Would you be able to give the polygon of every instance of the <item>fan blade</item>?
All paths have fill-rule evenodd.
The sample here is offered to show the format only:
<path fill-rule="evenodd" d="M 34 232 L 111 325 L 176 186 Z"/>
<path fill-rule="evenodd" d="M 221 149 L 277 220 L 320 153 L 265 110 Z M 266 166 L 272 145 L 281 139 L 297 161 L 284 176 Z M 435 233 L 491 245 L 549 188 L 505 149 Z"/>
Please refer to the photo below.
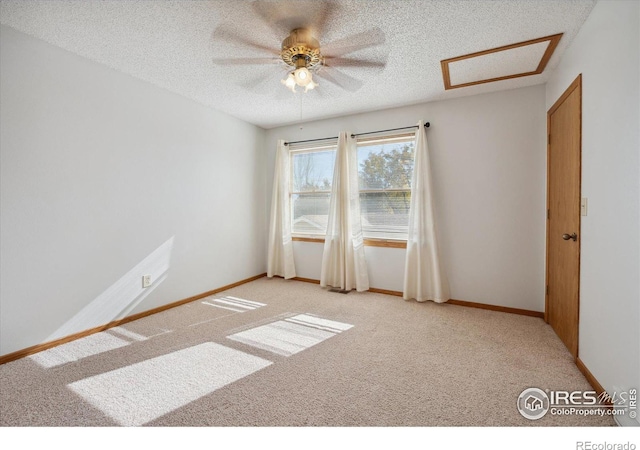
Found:
<path fill-rule="evenodd" d="M 218 41 L 224 41 L 233 44 L 239 44 L 267 52 L 274 55 L 279 55 L 278 47 L 270 47 L 266 45 L 252 41 L 246 36 L 225 26 L 218 27 L 213 33 L 212 38 L 214 43 Z"/>
<path fill-rule="evenodd" d="M 321 1 L 317 0 L 302 0 L 293 2 L 289 0 L 281 1 L 275 1 L 257 0 L 251 3 L 253 10 L 272 31 L 277 37 L 282 38 L 286 37 L 293 29 L 300 28 L 307 28 L 311 30 L 314 37 L 319 38 L 323 33 L 330 18 L 339 7 L 334 1 L 325 0 Z"/>
<path fill-rule="evenodd" d="M 260 0 L 255 0 L 251 5 L 253 10 L 260 19 L 271 29 L 275 36 L 285 38 L 291 30 L 288 26 L 282 23 L 282 17 L 292 16 L 294 13 L 291 9 L 291 5 L 280 2 L 272 2 Z"/>
<path fill-rule="evenodd" d="M 284 90 L 285 92 L 289 91 L 282 85 L 281 80 L 287 77 L 288 71 L 286 70 L 274 70 L 276 71 L 271 71 L 256 78 L 253 78 L 239 84 L 243 88 L 255 93 L 263 94 L 271 92 L 275 90 Z"/>
<path fill-rule="evenodd" d="M 363 49 L 378 46 L 384 44 L 386 39 L 383 31 L 379 28 L 375 28 L 341 39 L 334 41 L 323 46 L 322 52 L 326 57 L 330 55 L 333 57 L 338 57 Z"/>
<path fill-rule="evenodd" d="M 342 72 L 335 68 L 328 67 L 324 67 L 323 70 L 317 72 L 316 75 L 340 87 L 350 91 L 354 92 L 358 90 L 363 86 L 363 82 Z"/>
<path fill-rule="evenodd" d="M 305 95 L 313 97 L 317 97 L 321 99 L 325 99 L 326 97 L 325 92 L 326 94 L 326 90 L 320 89 L 313 89 L 303 94 Z"/>
<path fill-rule="evenodd" d="M 361 59 L 350 58 L 332 57 L 325 57 L 324 65 L 328 67 L 351 67 L 374 68 L 382 68 L 386 67 L 386 62 L 373 61 L 369 60 Z"/>
<path fill-rule="evenodd" d="M 279 60 L 275 58 L 213 58 L 212 61 L 214 64 L 221 65 L 262 65 L 271 63 L 275 64 L 279 63 Z"/>
<path fill-rule="evenodd" d="M 309 27 L 317 39 L 324 35 L 325 30 L 330 17 L 337 11 L 339 7 L 336 3 L 329 1 L 324 1 L 320 2 L 316 2 L 321 4 L 322 6 L 314 18 L 312 23 Z"/>

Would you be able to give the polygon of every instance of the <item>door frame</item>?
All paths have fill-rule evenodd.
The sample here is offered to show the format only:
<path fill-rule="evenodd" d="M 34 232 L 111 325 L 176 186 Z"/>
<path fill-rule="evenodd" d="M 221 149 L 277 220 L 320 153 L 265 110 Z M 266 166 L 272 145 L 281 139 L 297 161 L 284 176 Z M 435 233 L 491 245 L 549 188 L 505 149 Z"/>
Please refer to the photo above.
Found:
<path fill-rule="evenodd" d="M 582 199 L 582 95 L 582 74 L 579 74 L 564 92 L 547 112 L 547 193 L 546 205 L 547 207 L 546 232 L 545 279 L 545 304 L 544 319 L 546 323 L 549 323 L 549 255 L 550 239 L 549 232 L 550 218 L 549 214 L 550 206 L 550 166 L 551 116 L 577 88 L 579 99 L 579 175 L 580 173 L 578 190 Z M 581 220 L 582 212 L 579 208 L 578 221 L 578 232 L 579 238 L 576 243 L 578 246 L 578 272 L 577 303 L 576 337 L 576 350 L 574 358 L 578 359 L 579 343 L 580 301 L 580 289 L 581 269 L 580 265 L 582 236 L 581 233 Z"/>

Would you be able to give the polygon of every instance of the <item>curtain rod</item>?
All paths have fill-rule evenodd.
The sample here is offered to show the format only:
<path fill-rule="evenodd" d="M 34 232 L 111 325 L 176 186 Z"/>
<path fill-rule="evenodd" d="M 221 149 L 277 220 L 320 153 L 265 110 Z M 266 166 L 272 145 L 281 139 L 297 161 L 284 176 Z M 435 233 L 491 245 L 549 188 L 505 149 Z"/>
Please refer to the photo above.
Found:
<path fill-rule="evenodd" d="M 381 133 L 386 132 L 395 131 L 413 128 L 418 128 L 417 125 L 390 129 L 354 134 L 350 134 L 352 138 L 365 135 Z M 338 139 L 338 135 L 334 137 L 331 137 L 314 139 L 298 141 L 286 142 L 283 144 L 286 145 L 313 142 L 319 141 L 330 140 Z M 430 128 L 430 122 L 425 122 L 424 124 L 425 128 Z"/>

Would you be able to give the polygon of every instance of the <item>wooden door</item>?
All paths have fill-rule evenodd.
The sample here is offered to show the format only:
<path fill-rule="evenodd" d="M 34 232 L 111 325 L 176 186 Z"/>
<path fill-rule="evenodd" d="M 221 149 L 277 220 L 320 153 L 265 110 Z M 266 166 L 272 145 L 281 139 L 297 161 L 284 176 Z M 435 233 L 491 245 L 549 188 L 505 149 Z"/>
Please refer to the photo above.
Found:
<path fill-rule="evenodd" d="M 547 290 L 545 310 L 545 319 L 552 327 L 574 357 L 578 356 L 579 285 L 580 275 L 580 217 L 581 173 L 581 76 L 578 77 L 558 100 L 548 112 L 548 162 L 547 237 Z"/>

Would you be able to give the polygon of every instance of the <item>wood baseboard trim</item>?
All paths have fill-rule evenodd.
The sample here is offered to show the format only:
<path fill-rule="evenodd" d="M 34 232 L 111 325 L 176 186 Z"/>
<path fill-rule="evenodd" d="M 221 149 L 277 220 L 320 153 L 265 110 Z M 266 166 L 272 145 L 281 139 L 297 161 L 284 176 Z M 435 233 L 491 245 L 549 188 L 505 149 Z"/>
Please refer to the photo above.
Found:
<path fill-rule="evenodd" d="M 475 308 L 495 311 L 540 318 L 544 319 L 544 312 L 535 311 L 509 307 L 474 302 L 451 299 L 444 303 L 460 306 L 471 307 Z M 376 288 L 370 288 L 369 292 L 395 296 L 399 297 L 403 297 L 403 293 L 400 291 L 389 290 Z M 291 280 L 301 281 L 316 284 L 320 284 L 319 280 L 306 278 L 296 277 Z"/>
<path fill-rule="evenodd" d="M 599 395 L 606 391 L 603 387 L 588 369 L 584 363 L 583 363 L 579 357 L 575 357 L 575 363 L 580 371 L 585 377 L 589 383 L 597 393 Z"/>
<path fill-rule="evenodd" d="M 52 341 L 36 345 L 1 356 L 0 357 L 0 365 L 29 356 L 36 353 L 103 331 L 118 326 L 188 303 L 207 297 L 256 280 L 264 277 L 268 274 L 264 273 L 227 285 L 181 300 L 126 317 L 125 318 L 113 321 L 101 326 L 96 327 L 80 332 Z"/>
<path fill-rule="evenodd" d="M 374 293 L 378 293 L 388 295 L 400 297 L 403 297 L 403 293 L 399 291 L 390 290 L 375 288 L 370 288 L 369 291 Z"/>
<path fill-rule="evenodd" d="M 307 278 L 297 277 L 291 278 L 296 281 L 300 281 L 315 284 L 320 284 L 320 280 L 311 279 Z"/>
<path fill-rule="evenodd" d="M 470 307 L 501 312 L 522 315 L 544 319 L 544 312 L 501 306 L 481 303 L 472 302 L 460 300 L 450 299 L 447 303 L 460 306 Z"/>

